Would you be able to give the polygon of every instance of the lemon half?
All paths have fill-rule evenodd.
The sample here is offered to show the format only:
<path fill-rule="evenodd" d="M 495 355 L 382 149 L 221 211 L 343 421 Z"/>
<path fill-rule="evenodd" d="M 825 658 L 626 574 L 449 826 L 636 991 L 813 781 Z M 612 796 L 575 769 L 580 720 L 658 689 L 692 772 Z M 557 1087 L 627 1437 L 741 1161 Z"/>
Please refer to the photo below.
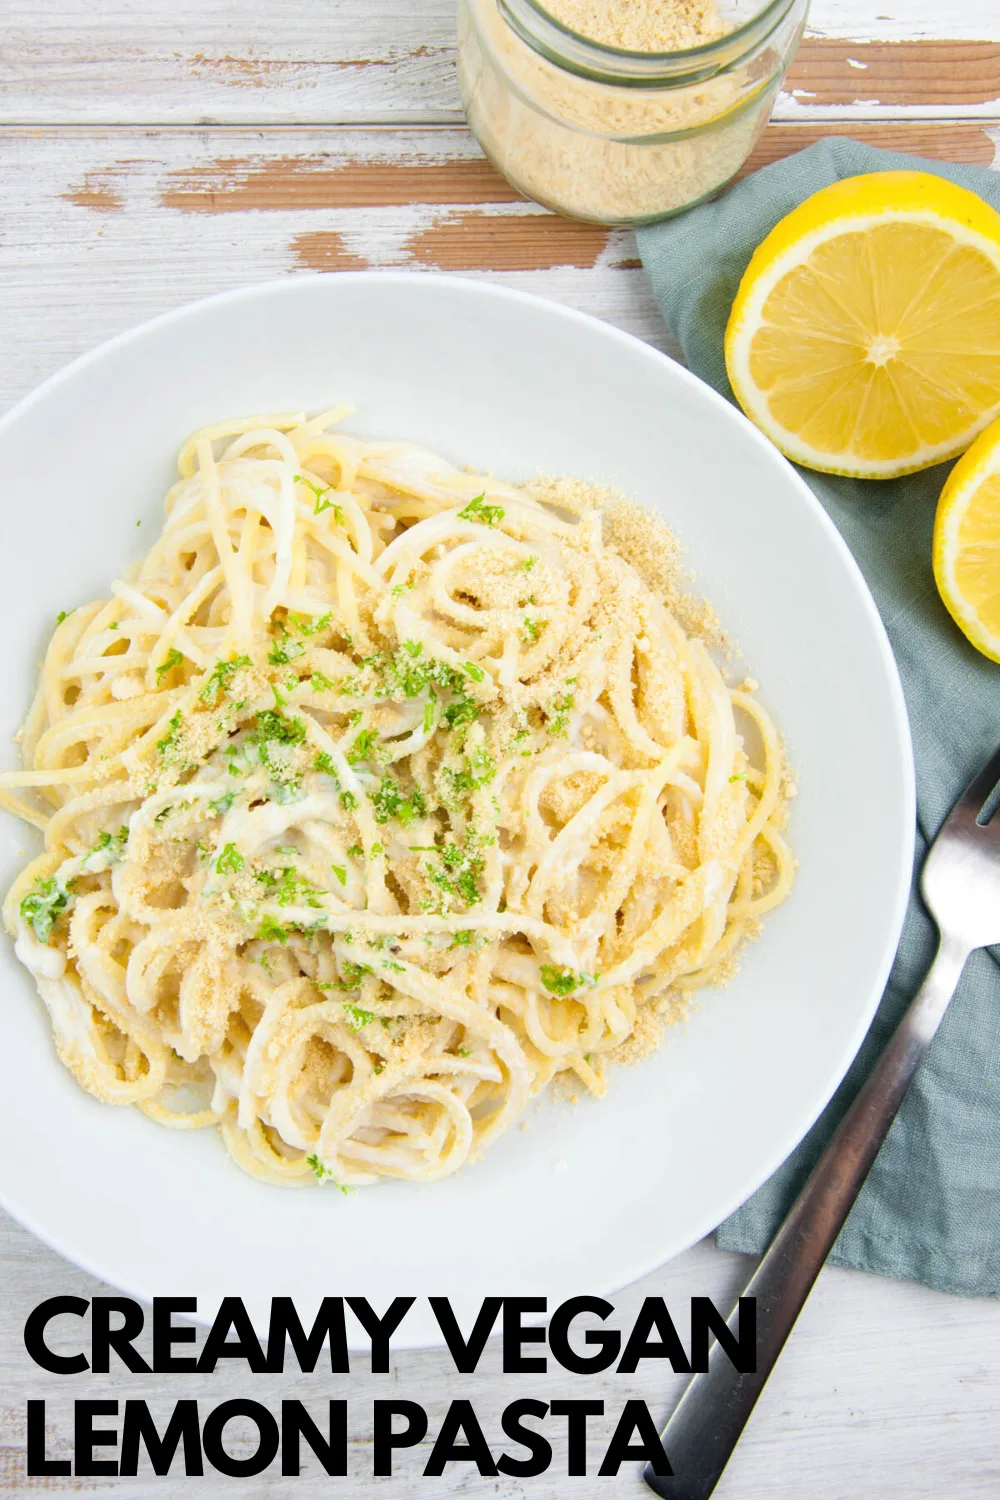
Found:
<path fill-rule="evenodd" d="M 992 424 L 955 466 L 941 494 L 935 518 L 933 557 L 935 578 L 944 603 L 958 625 L 975 647 L 993 660 L 1000 662 L 1000 420 Z"/>
<path fill-rule="evenodd" d="M 814 469 L 864 477 L 889 477 L 926 467 L 960 453 L 1000 410 L 1000 216 L 976 195 L 941 178 L 919 172 L 892 171 L 847 178 L 816 193 L 783 219 L 757 249 L 743 278 L 728 323 L 725 348 L 730 381 L 743 410 L 789 458 Z"/>

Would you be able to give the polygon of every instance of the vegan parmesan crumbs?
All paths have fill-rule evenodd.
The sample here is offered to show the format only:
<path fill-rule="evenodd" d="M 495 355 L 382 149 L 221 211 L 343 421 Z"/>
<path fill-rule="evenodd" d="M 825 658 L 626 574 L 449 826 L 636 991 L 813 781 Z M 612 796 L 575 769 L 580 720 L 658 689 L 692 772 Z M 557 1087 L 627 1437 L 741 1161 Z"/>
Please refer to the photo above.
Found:
<path fill-rule="evenodd" d="M 543 10 L 577 37 L 609 49 L 589 67 L 575 57 L 582 43 L 567 37 L 562 53 L 550 34 L 531 39 L 531 13 L 520 8 L 517 31 L 496 0 L 459 0 L 458 71 L 468 122 L 487 155 L 516 188 L 541 203 L 570 216 L 606 224 L 638 224 L 655 221 L 712 195 L 738 173 L 768 117 L 801 22 L 806 0 L 796 0 L 774 29 L 707 68 L 700 63 L 641 74 L 628 56 L 681 54 L 725 38 L 733 27 L 710 0 L 547 0 Z"/>
<path fill-rule="evenodd" d="M 553 18 L 569 29 L 603 45 L 630 51 L 661 52 L 685 50 L 702 45 L 723 35 L 726 31 L 712 0 L 548 0 L 544 7 Z"/>

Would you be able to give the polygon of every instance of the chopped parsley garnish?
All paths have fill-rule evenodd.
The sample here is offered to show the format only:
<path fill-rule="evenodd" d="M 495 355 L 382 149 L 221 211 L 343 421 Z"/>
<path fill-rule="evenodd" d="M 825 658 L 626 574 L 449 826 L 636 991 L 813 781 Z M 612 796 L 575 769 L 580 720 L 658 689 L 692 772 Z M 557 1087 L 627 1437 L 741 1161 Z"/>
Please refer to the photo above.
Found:
<path fill-rule="evenodd" d="M 251 658 L 245 655 L 231 657 L 228 661 L 218 661 L 198 694 L 200 700 L 213 706 L 217 703 L 219 695 L 227 692 L 236 674 L 242 669 L 252 667 Z"/>
<path fill-rule="evenodd" d="M 484 681 L 486 676 L 485 670 L 473 662 L 463 662 L 462 667 L 463 671 L 473 680 L 480 683 Z"/>
<path fill-rule="evenodd" d="M 281 868 L 279 872 L 267 871 L 257 872 L 256 878 L 269 877 L 265 883 L 273 887 L 276 901 L 282 906 L 301 904 L 317 909 L 322 905 L 317 898 L 319 894 L 318 888 L 306 878 L 298 875 L 294 867 L 289 865 Z"/>
<path fill-rule="evenodd" d="M 406 640 L 401 643 L 402 650 L 406 652 L 411 658 L 415 659 L 420 656 L 423 650 L 422 643 L 410 640 Z"/>
<path fill-rule="evenodd" d="M 231 791 L 210 802 L 209 809 L 217 816 L 224 816 L 231 808 L 235 800 L 236 793 Z"/>
<path fill-rule="evenodd" d="M 332 872 L 342 887 L 346 886 L 347 876 L 347 868 L 336 865 L 331 865 Z"/>
<path fill-rule="evenodd" d="M 441 861 L 438 867 L 428 869 L 428 878 L 447 895 L 460 898 L 467 906 L 478 902 L 481 897 L 478 881 L 484 867 L 483 857 L 476 851 L 476 843 L 467 838 L 466 847 L 450 844 L 435 846 L 433 851 Z"/>
<path fill-rule="evenodd" d="M 294 628 L 303 636 L 310 637 L 323 631 L 331 626 L 332 614 L 328 612 L 320 616 L 312 618 L 304 616 L 290 615 L 289 619 Z"/>
<path fill-rule="evenodd" d="M 536 642 L 541 634 L 542 625 L 538 620 L 526 615 L 523 621 L 523 628 L 524 638 L 531 643 Z"/>
<path fill-rule="evenodd" d="M 462 697 L 445 706 L 442 717 L 444 721 L 450 730 L 455 730 L 472 723 L 478 718 L 480 711 L 480 706 L 471 699 Z"/>
<path fill-rule="evenodd" d="M 473 929 L 463 929 L 453 934 L 452 948 L 471 946 L 474 934 Z"/>
<path fill-rule="evenodd" d="M 746 772 L 741 772 L 731 775 L 728 779 L 730 783 L 739 782 L 745 780 L 746 776 Z"/>
<path fill-rule="evenodd" d="M 121 858 L 129 837 L 129 829 L 127 825 L 122 825 L 114 835 L 105 830 L 100 833 L 96 844 L 90 852 L 94 854 L 104 852 L 109 852 L 113 858 Z"/>
<path fill-rule="evenodd" d="M 287 777 L 287 766 L 283 765 L 281 758 L 274 755 L 273 750 L 274 745 L 294 746 L 302 743 L 306 736 L 306 726 L 302 720 L 284 715 L 276 710 L 263 710 L 257 714 L 255 737 L 262 765 L 278 780 Z"/>
<path fill-rule="evenodd" d="M 176 756 L 179 738 L 182 731 L 183 723 L 182 714 L 178 710 L 172 717 L 168 724 L 167 733 L 155 744 L 161 759 L 168 762 Z"/>
<path fill-rule="evenodd" d="M 267 660 L 270 664 L 278 666 L 288 664 L 304 655 L 307 649 L 302 642 L 290 639 L 286 633 L 282 640 L 276 643 L 268 654 Z"/>
<path fill-rule="evenodd" d="M 477 746 L 466 753 L 466 769 L 458 772 L 449 767 L 444 767 L 444 774 L 448 781 L 453 796 L 464 797 L 493 781 L 496 773 L 496 763 L 485 747 Z"/>
<path fill-rule="evenodd" d="M 59 611 L 56 622 L 58 627 L 66 619 L 75 612 L 75 607 L 69 610 L 63 610 Z"/>
<path fill-rule="evenodd" d="M 350 1186 L 336 1182 L 331 1171 L 323 1165 L 316 1154 L 306 1156 L 306 1161 L 312 1170 L 318 1182 L 330 1181 L 344 1196 L 349 1195 L 353 1190 Z"/>
<path fill-rule="evenodd" d="M 376 823 L 384 824 L 394 817 L 406 827 L 413 823 L 418 816 L 422 818 L 426 813 L 426 802 L 418 787 L 409 796 L 405 797 L 394 779 L 386 774 L 371 797 Z"/>
<path fill-rule="evenodd" d="M 272 915 L 266 914 L 261 920 L 257 936 L 263 941 L 276 941 L 283 945 L 287 942 L 289 934 L 287 929 L 280 924 Z"/>
<path fill-rule="evenodd" d="M 540 967 L 540 975 L 544 988 L 556 996 L 565 997 L 584 987 L 589 987 L 596 983 L 599 976 L 585 973 L 576 973 L 571 970 L 543 963 Z"/>
<path fill-rule="evenodd" d="M 22 899 L 20 906 L 20 914 L 32 927 L 38 940 L 47 945 L 55 923 L 69 905 L 70 895 L 66 888 L 60 886 L 55 876 L 36 880 L 34 890 Z"/>
<path fill-rule="evenodd" d="M 539 560 L 537 555 L 532 555 L 527 558 L 522 560 L 518 565 L 518 571 L 528 573 L 535 567 Z"/>
<path fill-rule="evenodd" d="M 216 868 L 221 873 L 236 873 L 244 868 L 245 860 L 233 843 L 227 843 L 217 859 Z"/>
<path fill-rule="evenodd" d="M 183 662 L 184 658 L 183 654 L 175 648 L 171 647 L 163 661 L 156 669 L 155 675 L 158 685 L 162 682 L 163 677 L 175 666 L 179 665 Z"/>
<path fill-rule="evenodd" d="M 309 680 L 310 686 L 314 692 L 328 692 L 333 690 L 334 686 L 333 682 L 321 672 L 314 671 Z"/>
<path fill-rule="evenodd" d="M 346 758 L 349 764 L 356 764 L 361 761 L 370 759 L 374 754 L 379 735 L 376 729 L 368 728 L 359 732 L 347 754 Z"/>
<path fill-rule="evenodd" d="M 347 856 L 354 858 L 363 857 L 363 847 L 359 844 L 353 844 L 346 849 Z"/>
<path fill-rule="evenodd" d="M 569 715 L 574 706 L 574 694 L 572 690 L 567 691 L 555 697 L 548 712 L 548 722 L 546 727 L 549 734 L 555 736 L 564 736 L 568 733 Z"/>
<path fill-rule="evenodd" d="M 459 513 L 459 518 L 478 523 L 491 527 L 498 525 L 504 518 L 506 512 L 501 506 L 484 504 L 485 491 L 468 503 Z"/>
<path fill-rule="evenodd" d="M 344 960 L 342 964 L 344 982 L 348 988 L 358 988 L 363 977 L 371 975 L 375 972 L 369 965 L 348 960 Z"/>
<path fill-rule="evenodd" d="M 374 1013 L 350 1002 L 344 1002 L 343 1009 L 347 1020 L 348 1028 L 353 1032 L 358 1032 L 375 1019 Z"/>
<path fill-rule="evenodd" d="M 358 804 L 357 798 L 354 793 L 348 790 L 345 790 L 340 793 L 340 801 L 345 810 L 351 811 L 357 808 Z"/>
<path fill-rule="evenodd" d="M 342 507 L 326 497 L 334 487 L 330 485 L 318 486 L 301 475 L 296 475 L 296 480 L 306 486 L 312 493 L 314 497 L 314 515 L 318 516 L 329 509 L 333 509 L 336 524 L 344 525 L 344 515 Z"/>
<path fill-rule="evenodd" d="M 337 773 L 335 763 L 329 752 L 321 751 L 316 754 L 313 764 L 313 769 L 326 774 L 337 779 Z"/>

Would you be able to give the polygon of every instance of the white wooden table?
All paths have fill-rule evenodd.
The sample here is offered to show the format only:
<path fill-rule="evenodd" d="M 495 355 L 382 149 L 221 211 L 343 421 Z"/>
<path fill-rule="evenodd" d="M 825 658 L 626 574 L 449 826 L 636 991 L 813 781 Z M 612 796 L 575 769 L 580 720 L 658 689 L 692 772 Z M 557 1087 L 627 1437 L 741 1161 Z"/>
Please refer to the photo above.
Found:
<path fill-rule="evenodd" d="M 70 358 L 143 318 L 226 287 L 312 268 L 430 266 L 524 287 L 592 312 L 664 348 L 670 346 L 627 233 L 571 224 L 518 199 L 483 161 L 464 127 L 453 73 L 453 0 L 45 0 L 5 0 L 0 20 L 0 410 Z M 718 1493 L 721 1500 L 882 1500 L 1000 1496 L 1000 1302 L 958 1300 L 913 1286 L 831 1269 L 824 1273 Z M 445 1406 L 455 1395 L 471 1397 L 490 1437 L 499 1438 L 499 1413 L 514 1396 L 605 1398 L 610 1413 L 635 1394 L 665 1413 L 682 1381 L 648 1368 L 635 1377 L 500 1376 L 499 1351 L 491 1345 L 475 1377 L 457 1377 L 444 1353 L 403 1354 L 388 1376 L 252 1378 L 232 1371 L 196 1378 L 90 1377 L 86 1387 L 35 1370 L 20 1337 L 26 1313 L 57 1291 L 92 1296 L 100 1285 L 0 1216 L 0 1489 L 15 1494 L 113 1486 L 125 1496 L 320 1495 L 331 1485 L 315 1468 L 297 1480 L 151 1479 L 116 1481 L 24 1478 L 24 1402 L 46 1396 L 55 1428 L 66 1439 L 70 1395 L 145 1397 L 161 1417 L 181 1394 L 213 1405 L 230 1396 L 350 1401 L 353 1478 L 339 1492 L 357 1494 L 370 1486 L 371 1400 L 400 1394 L 423 1401 L 435 1433 Z M 1000 166 L 1000 5 L 994 0 L 880 0 L 813 0 L 812 26 L 755 160 L 773 159 L 835 129 L 870 141 L 958 161 Z M 561 1450 L 547 1476 L 531 1481 L 479 1479 L 458 1465 L 440 1480 L 422 1479 L 426 1446 L 403 1456 L 392 1492 L 408 1496 L 527 1494 L 541 1498 L 647 1493 L 634 1473 L 611 1480 L 565 1477 Z M 649 1293 L 666 1295 L 682 1317 L 692 1293 L 727 1300 L 747 1274 L 748 1262 L 704 1243 L 614 1299 L 624 1315 Z"/>

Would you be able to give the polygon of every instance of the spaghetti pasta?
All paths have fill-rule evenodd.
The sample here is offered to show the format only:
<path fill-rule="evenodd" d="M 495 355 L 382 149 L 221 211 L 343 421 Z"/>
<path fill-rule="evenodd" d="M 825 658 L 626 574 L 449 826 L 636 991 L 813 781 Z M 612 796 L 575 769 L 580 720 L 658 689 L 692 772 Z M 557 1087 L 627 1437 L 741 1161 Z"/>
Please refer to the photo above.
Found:
<path fill-rule="evenodd" d="M 516 487 L 460 470 L 410 444 L 364 441 L 337 431 L 341 409 L 310 419 L 291 412 L 206 427 L 183 446 L 160 540 L 102 599 L 60 617 L 22 735 L 23 770 L 0 775 L 0 803 L 44 831 L 45 850 L 20 873 L 5 901 L 4 919 L 49 1011 L 59 1057 L 90 1093 L 179 1129 L 218 1124 L 236 1162 L 269 1183 L 363 1185 L 387 1178 L 438 1179 L 476 1158 L 558 1074 L 601 1092 L 606 1061 L 625 1054 L 692 989 L 723 974 L 737 946 L 788 890 L 794 866 L 783 837 L 782 754 L 774 726 L 749 689 L 728 688 L 704 640 L 686 630 L 603 519 L 601 495 L 557 482 Z"/>

